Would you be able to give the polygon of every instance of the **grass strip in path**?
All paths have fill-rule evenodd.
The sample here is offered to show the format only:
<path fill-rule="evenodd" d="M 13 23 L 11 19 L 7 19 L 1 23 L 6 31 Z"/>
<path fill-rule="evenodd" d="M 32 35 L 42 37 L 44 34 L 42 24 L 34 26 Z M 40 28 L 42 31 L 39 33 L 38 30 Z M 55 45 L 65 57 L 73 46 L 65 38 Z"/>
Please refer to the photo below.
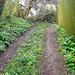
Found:
<path fill-rule="evenodd" d="M 44 35 L 45 37 L 45 33 L 46 27 L 50 24 L 45 25 L 45 22 L 44 25 L 42 24 L 36 28 L 28 35 L 27 39 L 25 39 L 25 41 L 21 44 L 17 50 L 17 53 L 14 57 L 10 62 L 7 67 L 4 74 L 2 75 L 40 75 L 39 67 L 40 65 L 40 59 L 42 56 L 43 52 L 42 51 L 44 47 L 45 40 Z"/>

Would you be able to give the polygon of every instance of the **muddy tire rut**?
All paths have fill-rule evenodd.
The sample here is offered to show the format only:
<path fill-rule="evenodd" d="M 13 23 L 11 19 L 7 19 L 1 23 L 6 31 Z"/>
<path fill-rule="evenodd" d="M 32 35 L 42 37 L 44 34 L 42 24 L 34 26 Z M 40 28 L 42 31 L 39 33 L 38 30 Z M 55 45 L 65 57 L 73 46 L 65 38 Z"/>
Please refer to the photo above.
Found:
<path fill-rule="evenodd" d="M 57 49 L 58 51 L 58 46 L 56 42 L 57 40 L 57 36 L 55 31 L 54 30 L 54 26 L 51 26 L 47 27 L 45 39 L 46 39 L 45 42 L 45 50 L 43 51 L 44 53 L 44 60 L 43 60 L 41 65 L 42 69 L 41 71 L 41 75 L 67 75 L 65 71 L 64 63 L 60 54 L 61 53 L 58 53 Z"/>

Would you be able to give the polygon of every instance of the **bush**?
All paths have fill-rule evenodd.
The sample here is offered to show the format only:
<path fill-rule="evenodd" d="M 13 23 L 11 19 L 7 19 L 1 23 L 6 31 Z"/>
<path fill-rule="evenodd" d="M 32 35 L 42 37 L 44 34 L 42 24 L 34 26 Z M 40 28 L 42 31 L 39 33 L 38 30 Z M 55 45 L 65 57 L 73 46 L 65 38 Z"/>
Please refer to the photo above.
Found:
<path fill-rule="evenodd" d="M 46 11 L 42 13 L 38 13 L 38 15 L 37 15 L 35 20 L 37 21 L 35 22 L 46 21 L 50 23 L 55 23 L 56 21 L 56 14 L 55 10 L 46 10 Z"/>
<path fill-rule="evenodd" d="M 51 13 L 46 14 L 43 19 L 43 21 L 46 21 L 50 23 L 55 23 L 56 21 L 56 13 L 55 12 L 51 12 Z"/>
<path fill-rule="evenodd" d="M 3 9 L 4 3 L 2 3 L 2 0 L 0 0 L 0 15 L 1 17 L 1 13 Z"/>
<path fill-rule="evenodd" d="M 26 31 L 29 29 L 30 26 L 31 28 L 32 24 L 31 24 L 25 20 L 21 19 L 22 18 L 10 17 L 10 18 L 6 18 L 6 19 L 0 22 L 0 51 L 5 51 L 5 49 L 8 45 L 9 47 L 9 44 L 14 42 L 14 40 L 15 40 L 19 37 Z"/>

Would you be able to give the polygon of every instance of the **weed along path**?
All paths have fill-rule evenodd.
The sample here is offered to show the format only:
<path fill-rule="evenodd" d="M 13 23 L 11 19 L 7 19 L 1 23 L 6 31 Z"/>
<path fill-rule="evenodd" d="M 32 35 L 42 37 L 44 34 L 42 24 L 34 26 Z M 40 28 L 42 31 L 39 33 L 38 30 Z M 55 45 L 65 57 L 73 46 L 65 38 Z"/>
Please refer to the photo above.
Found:
<path fill-rule="evenodd" d="M 27 36 L 33 29 L 37 27 L 38 26 L 34 26 L 32 27 L 20 37 L 12 44 L 10 44 L 12 45 L 8 47 L 6 52 L 2 53 L 0 53 L 0 73 L 4 71 L 3 70 L 7 65 L 7 64 L 14 55 L 19 45 L 24 41 Z"/>
<path fill-rule="evenodd" d="M 44 61 L 43 59 L 42 63 L 41 67 L 42 65 L 41 75 L 67 75 L 65 71 L 64 63 L 61 56 L 60 57 L 60 53 L 57 52 L 58 46 L 56 42 L 57 40 L 56 36 L 57 38 L 55 31 L 54 30 L 54 26 L 48 26 L 46 32 L 45 40 L 46 38 L 45 43 L 45 50 L 43 51 L 44 53 Z"/>

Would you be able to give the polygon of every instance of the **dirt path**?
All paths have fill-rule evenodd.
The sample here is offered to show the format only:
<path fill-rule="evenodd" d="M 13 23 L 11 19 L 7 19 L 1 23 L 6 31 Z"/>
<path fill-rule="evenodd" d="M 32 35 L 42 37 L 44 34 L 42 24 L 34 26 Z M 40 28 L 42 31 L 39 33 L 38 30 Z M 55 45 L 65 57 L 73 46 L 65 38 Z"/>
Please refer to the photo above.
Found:
<path fill-rule="evenodd" d="M 13 57 L 15 53 L 16 52 L 18 47 L 25 39 L 28 34 L 36 27 L 38 26 L 34 26 L 32 27 L 20 37 L 10 46 L 8 47 L 6 52 L 4 53 L 0 53 L 0 73 L 2 73 L 4 68 L 6 67 L 8 62 L 10 61 L 11 57 Z"/>
<path fill-rule="evenodd" d="M 44 56 L 44 60 L 42 62 L 42 66 L 41 64 L 42 68 L 41 75 L 67 75 L 65 71 L 64 63 L 61 56 L 60 57 L 60 53 L 57 52 L 58 46 L 56 42 L 57 41 L 56 36 L 57 38 L 55 31 L 54 30 L 54 26 L 49 26 L 48 28 L 47 26 L 46 34 L 45 39 L 46 37 L 45 45 Z"/>

